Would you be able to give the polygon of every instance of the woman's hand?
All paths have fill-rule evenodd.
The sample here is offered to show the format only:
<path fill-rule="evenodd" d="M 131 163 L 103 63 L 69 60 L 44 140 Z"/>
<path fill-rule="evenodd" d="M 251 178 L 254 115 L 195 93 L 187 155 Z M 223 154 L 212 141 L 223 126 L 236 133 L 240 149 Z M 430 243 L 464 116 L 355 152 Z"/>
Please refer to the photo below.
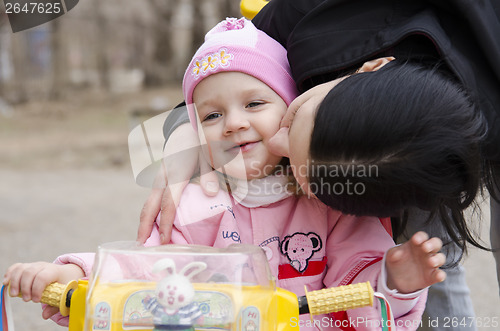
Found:
<path fill-rule="evenodd" d="M 164 148 L 164 158 L 155 184 L 141 211 L 139 228 L 138 229 L 137 241 L 144 243 L 150 235 L 152 231 L 154 222 L 159 214 L 159 228 L 161 243 L 167 245 L 170 241 L 172 228 L 175 218 L 177 207 L 184 189 L 198 169 L 200 170 L 200 185 L 207 196 L 213 196 L 217 194 L 219 189 L 219 185 L 216 174 L 212 170 L 210 166 L 201 154 L 199 139 L 197 134 L 193 129 L 189 122 L 178 127 L 170 136 Z"/>
<path fill-rule="evenodd" d="M 296 113 L 298 112 L 303 105 L 308 104 L 316 108 L 318 107 L 329 92 L 338 84 L 349 76 L 345 76 L 326 83 L 321 84 L 314 87 L 303 93 L 295 99 L 292 102 L 289 106 L 286 113 L 281 122 L 280 127 L 290 127 L 291 123 L 292 123 Z"/>
<path fill-rule="evenodd" d="M 279 156 L 290 157 L 289 129 L 297 113 L 303 109 L 305 111 L 301 114 L 314 114 L 312 115 L 306 115 L 301 121 L 314 121 L 315 117 L 315 111 L 321 103 L 330 90 L 348 76 L 346 76 L 317 86 L 312 88 L 296 98 L 289 106 L 286 113 L 281 122 L 280 129 L 270 140 L 269 146 L 272 153 Z"/>

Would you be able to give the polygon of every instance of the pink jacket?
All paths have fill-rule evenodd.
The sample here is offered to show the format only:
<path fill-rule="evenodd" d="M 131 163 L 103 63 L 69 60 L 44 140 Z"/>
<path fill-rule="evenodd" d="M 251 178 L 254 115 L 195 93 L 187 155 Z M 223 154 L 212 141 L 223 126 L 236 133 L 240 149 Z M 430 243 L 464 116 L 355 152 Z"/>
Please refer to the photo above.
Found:
<path fill-rule="evenodd" d="M 425 305 L 427 292 L 407 295 L 401 295 L 389 290 L 379 282 L 384 254 L 394 243 L 379 219 L 372 217 L 358 217 L 346 215 L 327 207 L 317 200 L 304 197 L 289 196 L 271 204 L 258 207 L 245 207 L 245 199 L 240 204 L 228 192 L 220 191 L 216 197 L 207 198 L 197 185 L 188 185 L 178 208 L 172 236 L 172 243 L 198 244 L 216 247 L 225 247 L 234 243 L 246 243 L 260 246 L 265 250 L 272 273 L 276 278 L 278 286 L 300 295 L 304 295 L 304 285 L 309 291 L 330 287 L 368 281 L 388 298 L 398 319 L 395 324 L 412 327 L 399 329 L 416 329 Z M 376 307 L 357 309 L 333 316 L 337 322 L 328 317 L 318 317 L 318 323 L 325 330 L 338 330 L 335 325 L 355 326 L 355 330 L 375 330 L 376 321 L 380 320 L 380 311 Z M 309 316 L 301 316 L 301 330 L 318 330 L 314 327 L 308 328 Z M 147 244 L 158 244 L 160 239 L 156 228 Z"/>
<path fill-rule="evenodd" d="M 314 290 L 353 283 L 370 281 L 375 290 L 384 294 L 390 302 L 396 317 L 397 330 L 417 330 L 426 302 L 426 290 L 411 294 L 402 295 L 389 290 L 385 286 L 385 281 L 381 277 L 384 253 L 395 244 L 378 218 L 349 216 L 328 208 L 317 200 L 294 196 L 282 197 L 276 202 L 258 207 L 246 207 L 238 202 L 225 191 L 220 191 L 216 197 L 206 197 L 197 184 L 188 184 L 178 207 L 172 235 L 172 243 L 183 244 L 197 244 L 218 247 L 224 247 L 236 243 L 256 244 L 265 250 L 271 270 L 277 281 L 278 286 L 300 295 L 304 295 L 304 285 L 309 290 Z M 361 308 L 325 316 L 315 316 L 315 323 L 325 330 L 380 330 L 380 308 L 377 303 L 374 307 Z M 56 263 L 76 263 L 89 275 L 93 265 L 93 255 L 69 254 L 58 258 Z M 291 321 L 291 325 L 300 326 L 300 330 L 320 330 L 310 322 L 310 315 L 301 315 L 300 321 Z M 157 224 L 145 245 L 152 246 L 161 244 Z"/>

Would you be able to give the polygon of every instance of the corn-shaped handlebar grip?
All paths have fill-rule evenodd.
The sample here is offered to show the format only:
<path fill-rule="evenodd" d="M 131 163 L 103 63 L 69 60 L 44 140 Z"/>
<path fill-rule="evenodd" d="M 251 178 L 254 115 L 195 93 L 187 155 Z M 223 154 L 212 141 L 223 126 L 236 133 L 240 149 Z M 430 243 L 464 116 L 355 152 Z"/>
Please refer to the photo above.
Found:
<path fill-rule="evenodd" d="M 336 287 L 335 287 L 309 292 L 306 291 L 306 295 L 309 308 L 310 314 L 317 315 L 341 311 L 373 305 L 374 292 L 369 282 L 368 282 Z"/>
<path fill-rule="evenodd" d="M 69 302 L 68 293 L 78 287 L 78 281 L 72 281 L 67 284 L 53 283 L 47 286 L 42 293 L 42 297 L 40 302 L 51 306 L 58 307 L 62 316 L 69 316 Z"/>

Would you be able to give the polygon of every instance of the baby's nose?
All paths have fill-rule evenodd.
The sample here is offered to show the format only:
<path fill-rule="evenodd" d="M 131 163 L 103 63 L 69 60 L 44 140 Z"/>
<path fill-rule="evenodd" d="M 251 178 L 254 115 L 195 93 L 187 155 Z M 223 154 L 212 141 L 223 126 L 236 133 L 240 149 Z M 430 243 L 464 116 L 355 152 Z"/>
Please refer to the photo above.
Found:
<path fill-rule="evenodd" d="M 248 129 L 250 127 L 250 123 L 246 117 L 244 115 L 240 114 L 227 114 L 225 120 L 225 130 L 226 134 L 228 133 L 237 132 L 239 131 Z"/>

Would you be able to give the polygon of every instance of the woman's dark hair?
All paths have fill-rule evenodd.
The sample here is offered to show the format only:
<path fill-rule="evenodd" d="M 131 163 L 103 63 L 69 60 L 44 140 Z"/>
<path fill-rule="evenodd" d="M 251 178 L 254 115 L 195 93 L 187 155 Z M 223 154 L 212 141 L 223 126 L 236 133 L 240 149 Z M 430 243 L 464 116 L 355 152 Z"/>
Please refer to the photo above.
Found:
<path fill-rule="evenodd" d="M 481 162 L 480 143 L 484 139 L 487 128 L 485 120 L 462 86 L 456 83 L 454 79 L 442 73 L 437 66 L 429 67 L 406 62 L 393 61 L 377 71 L 355 74 L 344 80 L 329 92 L 317 110 L 310 146 L 310 162 L 309 179 L 313 193 L 326 204 L 347 214 L 360 215 L 372 215 L 381 217 L 400 216 L 407 208 L 416 207 L 430 212 L 430 219 L 438 214 L 450 238 L 465 251 L 467 241 L 475 246 L 484 248 L 473 236 L 464 218 L 464 210 L 472 204 L 481 188 Z"/>

